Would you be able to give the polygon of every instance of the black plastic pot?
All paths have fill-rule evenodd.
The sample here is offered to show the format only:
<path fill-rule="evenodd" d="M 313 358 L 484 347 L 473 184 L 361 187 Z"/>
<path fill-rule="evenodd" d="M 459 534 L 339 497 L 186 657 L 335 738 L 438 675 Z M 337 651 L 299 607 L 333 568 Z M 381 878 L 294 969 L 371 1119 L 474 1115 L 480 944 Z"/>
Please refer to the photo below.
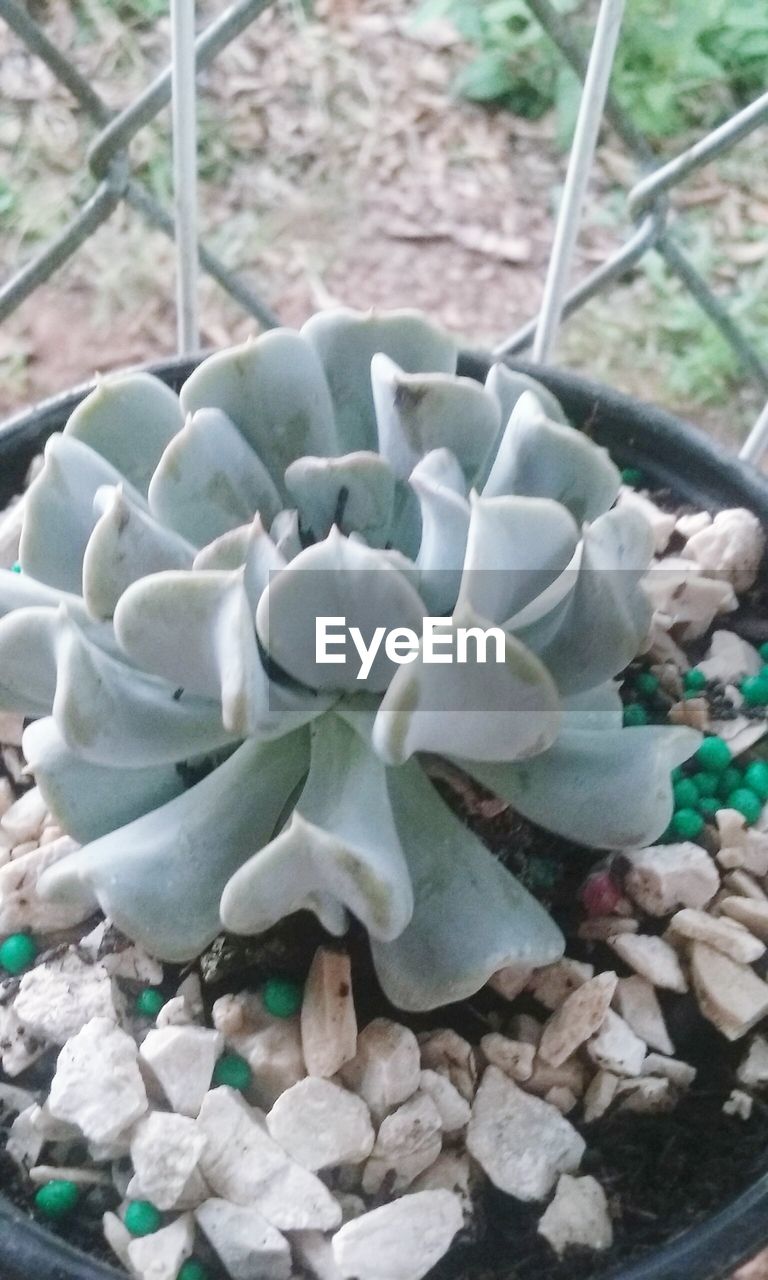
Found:
<path fill-rule="evenodd" d="M 736 505 L 749 507 L 768 525 L 768 480 L 692 427 L 673 416 L 570 373 L 512 362 L 512 366 L 537 376 L 558 397 L 571 420 L 608 448 L 621 465 L 640 467 L 654 484 L 670 487 L 684 499 L 713 510 Z M 639 1260 L 610 1272 L 603 1280 L 719 1280 L 768 1244 L 768 1151 L 763 1172 L 735 1201 Z M 0 1280 L 124 1280 L 124 1273 L 93 1260 L 64 1243 L 0 1196 Z M 89 384 L 46 401 L 0 426 L 0 506 L 20 489 L 28 464 L 50 434 L 62 428 L 69 414 L 91 388 Z M 150 370 L 177 390 L 198 361 L 174 360 L 150 366 Z M 463 355 L 459 372 L 482 379 L 489 365 L 483 353 Z"/>

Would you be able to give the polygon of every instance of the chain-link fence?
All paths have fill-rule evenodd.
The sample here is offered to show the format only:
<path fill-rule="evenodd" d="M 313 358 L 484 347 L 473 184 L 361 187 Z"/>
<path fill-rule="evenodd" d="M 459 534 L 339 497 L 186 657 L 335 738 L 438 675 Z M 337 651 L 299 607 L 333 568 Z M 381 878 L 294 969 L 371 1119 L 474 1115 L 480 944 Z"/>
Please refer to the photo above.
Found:
<path fill-rule="evenodd" d="M 19 0 L 0 0 L 0 16 L 33 54 L 43 60 L 99 130 L 87 154 L 92 191 L 65 228 L 0 287 L 0 322 L 67 262 L 123 202 L 143 216 L 149 225 L 174 238 L 174 218 L 132 171 L 129 146 L 137 134 L 150 124 L 171 99 L 172 79 L 170 67 L 149 84 L 136 100 L 120 111 L 113 113 L 74 63 L 60 51 Z M 674 159 L 656 169 L 652 150 L 629 116 L 609 93 L 605 105 L 606 117 L 637 163 L 639 179 L 629 194 L 627 210 L 635 229 L 624 245 L 564 295 L 562 313 L 568 315 L 627 275 L 651 250 L 659 253 L 736 353 L 744 371 L 762 393 L 768 394 L 768 362 L 751 342 L 686 253 L 670 218 L 670 192 L 694 171 L 736 145 L 768 119 L 768 92 Z M 195 48 L 197 72 L 202 71 L 268 7 L 271 0 L 237 0 L 197 36 Z M 266 328 L 280 322 L 266 302 L 202 243 L 199 247 L 199 264 L 236 302 Z M 569 64 L 583 77 L 587 74 L 589 52 L 575 38 L 569 25 L 549 0 L 528 0 L 529 7 Z M 525 351 L 534 341 L 539 318 L 535 317 L 495 349 L 499 356 Z M 748 455 L 755 460 L 768 429 L 768 411 L 750 438 Z"/>

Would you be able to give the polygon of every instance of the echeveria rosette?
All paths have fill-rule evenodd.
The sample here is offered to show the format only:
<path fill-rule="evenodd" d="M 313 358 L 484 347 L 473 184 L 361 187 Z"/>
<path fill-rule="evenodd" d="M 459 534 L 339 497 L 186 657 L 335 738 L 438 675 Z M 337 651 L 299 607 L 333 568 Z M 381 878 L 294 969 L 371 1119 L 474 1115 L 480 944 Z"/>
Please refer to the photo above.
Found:
<path fill-rule="evenodd" d="M 650 531 L 634 511 L 613 508 L 620 477 L 606 453 L 569 426 L 546 389 L 496 364 L 484 385 L 457 376 L 455 343 L 415 312 L 366 315 L 340 309 L 317 315 L 299 332 L 279 330 L 204 360 L 177 395 L 147 373 L 105 379 L 47 445 L 45 466 L 28 491 L 20 558 L 23 572 L 0 579 L 0 706 L 35 717 L 23 744 L 42 791 L 63 826 L 85 846 L 49 870 L 40 887 L 87 910 L 98 906 L 161 959 L 184 962 L 198 954 L 221 929 L 258 934 L 300 907 L 312 910 L 333 934 L 345 932 L 351 912 L 367 929 L 383 988 L 401 1008 L 426 1009 L 469 996 L 506 963 L 548 964 L 562 953 L 562 937 L 545 911 L 443 803 L 423 772 L 423 752 L 446 755 L 537 823 L 587 844 L 616 849 L 658 838 L 671 816 L 670 771 L 697 746 L 692 730 L 654 726 L 624 730 L 614 676 L 643 648 L 651 613 L 640 582 L 652 554 Z M 315 617 L 342 615 L 349 625 L 420 628 L 424 616 L 444 615 L 448 626 L 501 626 L 507 636 L 503 663 L 396 665 L 380 654 L 362 682 L 355 664 L 317 666 Z M 202 764 L 206 776 L 189 787 L 190 772 Z"/>

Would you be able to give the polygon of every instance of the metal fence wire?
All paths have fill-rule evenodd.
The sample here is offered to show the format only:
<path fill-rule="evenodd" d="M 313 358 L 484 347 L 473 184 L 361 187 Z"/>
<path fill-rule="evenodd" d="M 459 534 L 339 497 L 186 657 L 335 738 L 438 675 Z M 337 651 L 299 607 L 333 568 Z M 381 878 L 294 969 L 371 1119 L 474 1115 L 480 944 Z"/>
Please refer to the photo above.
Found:
<path fill-rule="evenodd" d="M 768 92 L 660 168 L 645 138 L 607 88 L 625 0 L 602 0 L 591 53 L 582 46 L 550 0 L 527 0 L 530 10 L 585 85 L 540 314 L 496 347 L 497 357 L 532 349 L 535 359 L 550 359 L 560 321 L 628 274 L 650 250 L 657 251 L 737 354 L 747 376 L 768 397 L 768 364 L 684 252 L 669 216 L 669 193 L 698 168 L 727 151 L 768 120 Z M 237 0 L 194 38 L 194 0 L 172 0 L 173 63 L 120 112 L 112 112 L 71 60 L 57 48 L 19 0 L 0 0 L 0 16 L 32 53 L 41 59 L 100 130 L 86 156 L 94 189 L 64 230 L 0 286 L 0 323 L 71 257 L 123 201 L 179 245 L 178 318 L 181 350 L 196 347 L 197 324 L 195 290 L 198 265 L 266 329 L 280 322 L 268 304 L 202 243 L 198 245 L 195 224 L 194 105 L 196 76 L 270 6 L 271 0 Z M 571 260 L 600 123 L 605 116 L 636 162 L 640 178 L 628 195 L 627 211 L 634 230 L 623 246 L 576 285 L 567 289 Z M 128 146 L 171 100 L 173 94 L 176 197 L 175 215 L 159 203 L 132 171 Z M 744 457 L 757 464 L 768 443 L 768 404 L 741 450 Z"/>

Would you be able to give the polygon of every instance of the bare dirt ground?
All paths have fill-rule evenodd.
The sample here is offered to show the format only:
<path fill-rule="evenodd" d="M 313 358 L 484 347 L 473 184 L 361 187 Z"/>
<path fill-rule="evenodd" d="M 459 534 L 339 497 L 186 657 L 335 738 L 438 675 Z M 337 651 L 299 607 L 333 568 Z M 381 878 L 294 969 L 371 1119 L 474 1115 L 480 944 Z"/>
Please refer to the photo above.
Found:
<path fill-rule="evenodd" d="M 201 222 L 205 241 L 291 325 L 334 301 L 365 308 L 418 305 L 472 346 L 489 345 L 534 315 L 540 298 L 565 165 L 548 118 L 535 123 L 456 100 L 450 89 L 456 71 L 472 54 L 447 24 L 420 24 L 409 0 L 319 0 L 310 20 L 295 0 L 278 0 L 201 76 L 200 121 Z M 66 265 L 0 328 L 0 412 L 8 412 L 106 369 L 168 355 L 175 349 L 171 244 L 123 206 Z M 732 358 L 708 335 L 696 307 L 668 282 L 642 272 L 566 325 L 559 358 L 629 391 L 674 408 L 728 439 L 744 435 L 760 399 L 731 369 Z M 92 189 L 84 158 L 96 130 L 51 75 L 5 28 L 0 28 L 0 275 L 7 276 L 56 232 Z M 31 11 L 114 109 L 128 103 L 168 60 L 169 30 L 156 0 L 28 0 Z M 701 173 L 676 201 L 722 294 L 766 298 L 768 279 L 768 183 L 757 138 L 735 167 L 731 160 Z M 607 131 L 593 176 L 574 272 L 583 275 L 627 236 L 623 199 L 636 170 Z M 167 110 L 130 147 L 133 170 L 166 205 L 172 199 Z M 200 286 L 204 344 L 224 345 L 259 327 L 206 278 Z M 197 0 L 201 24 L 223 10 L 225 0 Z"/>
<path fill-rule="evenodd" d="M 312 311 L 336 301 L 360 307 L 421 306 L 473 347 L 497 340 L 534 314 L 540 298 L 565 160 L 553 142 L 550 120 L 534 123 L 458 101 L 450 93 L 454 73 L 472 55 L 447 24 L 418 25 L 408 0 L 320 0 L 310 21 L 294 0 L 279 0 L 200 77 L 201 220 L 205 241 L 245 277 L 287 324 L 299 323 Z M 167 355 L 174 350 L 173 261 L 170 244 L 132 212 L 121 207 L 64 269 L 25 303 L 0 331 L 0 410 L 5 413 L 109 368 Z M 94 129 L 44 67 L 4 29 L 0 31 L 0 211 L 0 272 L 7 274 L 39 248 L 93 188 L 83 169 Z M 658 331 L 659 299 L 642 276 L 567 325 L 560 357 L 636 393 L 688 412 L 720 433 L 742 433 L 758 402 L 736 386 L 728 410 L 704 408 L 663 371 L 685 339 L 679 326 L 699 327 L 699 317 L 684 315 L 671 334 Z M 168 22 L 136 19 L 160 8 L 151 0 L 28 0 L 34 13 L 112 107 L 124 106 L 168 59 Z M 624 239 L 623 192 L 636 176 L 631 163 L 607 133 L 594 174 L 575 269 L 581 275 Z M 768 188 L 755 190 L 755 167 L 747 184 L 713 171 L 702 174 L 682 202 L 716 215 L 739 250 L 744 203 L 749 199 L 768 217 Z M 133 168 L 160 199 L 171 200 L 167 111 L 131 145 Z M 224 345 L 257 328 L 209 279 L 201 287 L 204 344 Z M 199 0 L 200 22 L 222 11 L 224 0 Z M 756 267 L 768 253 L 766 242 L 740 246 Z M 728 260 L 717 265 L 725 281 L 739 266 Z"/>

